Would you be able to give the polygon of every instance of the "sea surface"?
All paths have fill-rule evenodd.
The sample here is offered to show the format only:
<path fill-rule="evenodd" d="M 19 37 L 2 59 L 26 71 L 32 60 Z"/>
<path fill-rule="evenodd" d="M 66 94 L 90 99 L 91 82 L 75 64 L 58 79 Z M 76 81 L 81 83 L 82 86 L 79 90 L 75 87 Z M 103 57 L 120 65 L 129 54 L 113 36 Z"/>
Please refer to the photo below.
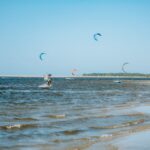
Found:
<path fill-rule="evenodd" d="M 92 143 L 114 136 L 114 133 L 119 133 L 132 127 L 141 125 L 142 124 L 148 124 L 150 121 L 150 117 L 132 110 L 132 107 L 150 102 L 150 81 L 140 79 L 136 80 L 128 79 L 129 80 L 122 79 L 120 83 L 114 82 L 114 79 L 86 78 L 54 78 L 52 81 L 53 86 L 49 89 L 40 89 L 38 86 L 44 83 L 43 78 L 0 78 L 0 149 L 23 150 L 46 150 L 50 149 L 55 150 L 72 149 L 76 150 L 81 149 L 85 149 Z"/>

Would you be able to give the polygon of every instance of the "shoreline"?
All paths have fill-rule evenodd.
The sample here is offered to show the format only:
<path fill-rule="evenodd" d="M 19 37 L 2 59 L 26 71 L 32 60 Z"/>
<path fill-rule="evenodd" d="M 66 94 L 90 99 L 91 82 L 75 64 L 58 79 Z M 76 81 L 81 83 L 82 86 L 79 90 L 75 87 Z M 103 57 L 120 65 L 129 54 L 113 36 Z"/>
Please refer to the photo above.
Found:
<path fill-rule="evenodd" d="M 101 150 L 134 150 L 139 150 L 143 149 L 145 150 L 149 150 L 150 144 L 149 145 L 150 131 L 150 125 L 149 123 L 143 124 L 145 121 L 144 122 L 138 125 L 131 126 L 129 129 L 125 129 L 115 133 L 115 132 L 110 134 L 110 133 L 107 135 L 112 135 L 111 137 L 107 136 L 103 139 L 105 140 L 97 140 L 97 141 L 90 144 L 90 146 L 86 146 L 88 147 L 83 150 L 95 150 L 100 148 L 101 146 Z M 129 110 L 138 113 L 140 113 L 147 116 L 150 115 L 150 104 L 148 103 L 142 105 L 140 104 L 136 106 L 130 107 Z"/>

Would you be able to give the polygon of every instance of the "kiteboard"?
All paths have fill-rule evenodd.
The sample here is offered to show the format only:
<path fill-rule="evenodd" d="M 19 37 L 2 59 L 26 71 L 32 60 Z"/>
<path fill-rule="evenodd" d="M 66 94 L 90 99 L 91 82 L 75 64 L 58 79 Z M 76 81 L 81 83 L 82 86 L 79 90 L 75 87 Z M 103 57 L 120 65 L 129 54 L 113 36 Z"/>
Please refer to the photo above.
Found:
<path fill-rule="evenodd" d="M 51 84 L 49 85 L 45 83 L 46 84 L 39 85 L 38 87 L 42 89 L 48 89 L 53 85 Z"/>
<path fill-rule="evenodd" d="M 119 80 L 116 80 L 112 82 L 116 83 L 121 83 L 121 81 Z"/>

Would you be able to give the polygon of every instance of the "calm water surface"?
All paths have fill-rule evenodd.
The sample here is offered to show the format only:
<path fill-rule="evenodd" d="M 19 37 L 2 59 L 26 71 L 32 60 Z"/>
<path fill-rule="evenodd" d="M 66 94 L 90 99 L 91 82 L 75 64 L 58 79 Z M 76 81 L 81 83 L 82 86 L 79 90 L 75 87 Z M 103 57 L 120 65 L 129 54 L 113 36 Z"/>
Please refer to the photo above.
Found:
<path fill-rule="evenodd" d="M 25 149 L 66 149 L 70 147 L 74 144 L 75 145 L 81 144 L 88 141 L 88 143 L 97 137 L 106 135 L 114 131 L 119 131 L 130 126 L 136 125 L 139 123 L 145 123 L 150 121 L 150 118 L 142 115 L 134 115 L 121 112 L 121 108 L 133 104 L 148 102 L 150 95 L 150 84 L 145 80 L 122 80 L 122 83 L 116 83 L 112 80 L 92 79 L 84 78 L 86 79 L 53 79 L 53 85 L 51 89 L 47 90 L 39 89 L 38 86 L 43 83 L 43 79 L 35 78 L 0 78 L 0 149 L 14 149 L 12 150 L 20 149 L 24 150 Z"/>

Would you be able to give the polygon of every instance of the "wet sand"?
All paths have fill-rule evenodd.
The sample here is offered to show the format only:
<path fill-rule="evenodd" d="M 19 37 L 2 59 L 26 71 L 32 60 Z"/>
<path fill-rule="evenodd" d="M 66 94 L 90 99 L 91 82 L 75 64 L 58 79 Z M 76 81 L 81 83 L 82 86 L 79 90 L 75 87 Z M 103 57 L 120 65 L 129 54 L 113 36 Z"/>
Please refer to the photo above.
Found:
<path fill-rule="evenodd" d="M 125 137 L 122 138 L 116 141 L 111 145 L 110 146 L 110 150 L 112 146 L 112 150 L 114 148 L 121 150 L 134 150 L 132 149 L 139 150 L 149 150 L 150 148 L 150 141 L 149 143 L 150 135 L 150 131 L 142 131 L 144 132 L 135 133 L 129 136 Z"/>
<path fill-rule="evenodd" d="M 114 133 L 113 132 L 111 137 L 109 136 L 104 136 L 106 137 L 98 141 L 92 143 L 86 150 L 100 150 L 98 149 L 105 150 L 149 150 L 150 148 L 150 141 L 149 143 L 150 135 L 150 123 L 145 123 L 147 124 L 135 126 L 125 130 L 118 132 Z M 141 106 L 137 106 L 132 108 L 131 107 L 129 111 L 133 111 L 139 113 L 149 116 L 150 114 L 150 106 L 149 104 L 145 104 Z"/>

